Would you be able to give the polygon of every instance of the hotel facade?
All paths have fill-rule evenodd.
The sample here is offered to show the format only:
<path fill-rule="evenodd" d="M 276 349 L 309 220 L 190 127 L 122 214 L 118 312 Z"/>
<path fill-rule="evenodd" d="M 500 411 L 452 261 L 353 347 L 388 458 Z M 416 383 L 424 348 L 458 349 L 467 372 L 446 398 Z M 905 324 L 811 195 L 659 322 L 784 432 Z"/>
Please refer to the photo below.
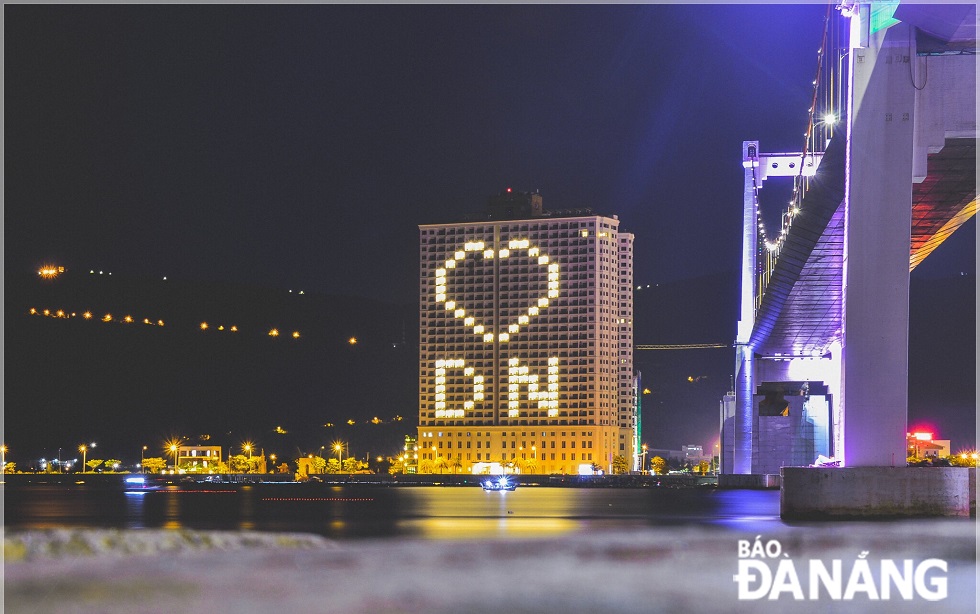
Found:
<path fill-rule="evenodd" d="M 486 216 L 470 222 L 420 225 L 419 471 L 424 472 L 577 474 L 635 467 L 638 437 L 636 378 L 633 369 L 633 235 L 619 230 L 619 218 L 594 215 L 588 210 L 545 212 L 540 195 L 506 192 L 491 199 Z"/>

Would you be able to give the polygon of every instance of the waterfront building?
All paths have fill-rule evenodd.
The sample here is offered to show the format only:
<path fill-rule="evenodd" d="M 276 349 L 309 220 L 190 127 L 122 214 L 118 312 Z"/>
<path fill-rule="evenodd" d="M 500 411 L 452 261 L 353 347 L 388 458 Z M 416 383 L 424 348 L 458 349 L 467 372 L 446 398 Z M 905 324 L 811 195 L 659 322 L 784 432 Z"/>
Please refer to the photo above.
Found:
<path fill-rule="evenodd" d="M 208 472 L 215 465 L 221 462 L 221 446 L 206 446 L 182 445 L 178 447 L 177 456 L 177 462 L 179 467 L 183 470 L 191 472 Z"/>
<path fill-rule="evenodd" d="M 420 225 L 419 472 L 453 473 L 518 472 L 545 474 L 611 472 L 614 460 L 623 456 L 627 468 L 634 468 L 638 454 L 637 394 L 633 363 L 633 235 L 620 230 L 618 216 L 595 215 L 591 210 L 545 211 L 540 195 L 507 191 L 491 198 L 485 214 L 462 222 Z"/>

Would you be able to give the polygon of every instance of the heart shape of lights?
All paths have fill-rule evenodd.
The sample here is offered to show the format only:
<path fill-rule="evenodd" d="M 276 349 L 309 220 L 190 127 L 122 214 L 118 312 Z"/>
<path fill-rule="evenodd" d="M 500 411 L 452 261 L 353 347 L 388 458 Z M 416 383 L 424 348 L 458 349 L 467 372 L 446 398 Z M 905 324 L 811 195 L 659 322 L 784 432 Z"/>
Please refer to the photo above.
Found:
<path fill-rule="evenodd" d="M 435 270 L 435 301 L 444 303 L 446 311 L 451 311 L 456 319 L 462 319 L 465 326 L 472 330 L 474 334 L 482 337 L 484 342 L 494 342 L 494 332 L 487 332 L 484 324 L 468 314 L 465 308 L 447 294 L 447 272 L 457 268 L 457 264 L 471 254 L 488 260 L 495 258 L 502 259 L 509 258 L 512 251 L 526 250 L 528 258 L 536 258 L 539 266 L 547 268 L 547 291 L 529 304 L 524 312 L 519 315 L 517 321 L 507 323 L 497 335 L 497 342 L 508 342 L 511 335 L 519 333 L 522 326 L 529 324 L 530 318 L 538 316 L 541 309 L 547 308 L 551 299 L 559 297 L 559 263 L 551 261 L 547 254 L 542 254 L 538 247 L 530 245 L 528 239 L 514 239 L 498 250 L 487 248 L 483 241 L 466 242 L 462 248 L 455 251 L 452 258 L 446 260 L 444 266 Z"/>

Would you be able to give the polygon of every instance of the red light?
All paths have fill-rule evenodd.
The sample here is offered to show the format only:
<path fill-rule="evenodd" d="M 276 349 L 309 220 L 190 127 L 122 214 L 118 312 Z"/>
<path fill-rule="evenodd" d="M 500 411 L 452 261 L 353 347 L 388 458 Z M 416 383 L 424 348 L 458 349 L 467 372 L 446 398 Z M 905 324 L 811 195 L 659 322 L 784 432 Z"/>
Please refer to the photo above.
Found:
<path fill-rule="evenodd" d="M 512 192 L 512 189 L 508 187 L 506 190 L 508 193 Z"/>

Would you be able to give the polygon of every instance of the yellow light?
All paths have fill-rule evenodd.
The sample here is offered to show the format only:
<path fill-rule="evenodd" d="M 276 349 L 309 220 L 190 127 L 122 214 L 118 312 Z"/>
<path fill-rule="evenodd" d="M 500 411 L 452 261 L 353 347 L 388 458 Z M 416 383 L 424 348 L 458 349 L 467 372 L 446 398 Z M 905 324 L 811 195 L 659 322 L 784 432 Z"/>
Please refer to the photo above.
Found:
<path fill-rule="evenodd" d="M 351 345 L 355 345 L 359 342 L 358 341 L 356 337 L 351 337 L 348 339 L 348 343 Z"/>
<path fill-rule="evenodd" d="M 85 312 L 84 312 L 82 317 L 85 319 L 91 319 L 93 316 L 91 312 L 87 311 Z"/>
<path fill-rule="evenodd" d="M 101 319 L 105 322 L 111 322 L 112 320 L 113 319 L 111 314 L 107 314 Z"/>
<path fill-rule="evenodd" d="M 124 318 L 124 321 L 127 323 L 132 323 L 133 321 L 133 320 L 132 316 L 128 315 L 127 314 Z"/>
<path fill-rule="evenodd" d="M 200 325 L 200 329 L 203 331 L 208 329 L 208 325 L 206 322 L 202 322 Z"/>
<path fill-rule="evenodd" d="M 275 337 L 279 336 L 279 331 L 276 329 L 274 328 L 270 330 L 268 334 L 270 336 Z"/>
<path fill-rule="evenodd" d="M 41 277 L 47 279 L 51 279 L 57 277 L 61 273 L 65 271 L 64 267 L 44 266 L 37 272 Z"/>
<path fill-rule="evenodd" d="M 33 315 L 37 314 L 37 312 L 36 308 L 31 308 L 29 313 Z"/>
<path fill-rule="evenodd" d="M 50 314 L 50 310 L 46 309 L 43 311 L 43 315 L 45 316 L 49 316 Z"/>
<path fill-rule="evenodd" d="M 229 330 L 232 332 L 238 332 L 238 330 L 237 326 L 233 325 L 234 326 L 231 326 Z"/>
<path fill-rule="evenodd" d="M 158 326 L 164 326 L 164 321 L 162 320 L 158 320 L 157 323 Z"/>
<path fill-rule="evenodd" d="M 218 329 L 219 331 L 223 331 L 224 330 L 224 326 L 223 325 L 219 325 Z"/>
<path fill-rule="evenodd" d="M 146 324 L 150 324 L 150 322 L 148 318 L 144 318 L 143 323 Z"/>
<path fill-rule="evenodd" d="M 300 334 L 297 330 L 292 333 L 292 337 L 297 339 L 300 338 Z"/>

